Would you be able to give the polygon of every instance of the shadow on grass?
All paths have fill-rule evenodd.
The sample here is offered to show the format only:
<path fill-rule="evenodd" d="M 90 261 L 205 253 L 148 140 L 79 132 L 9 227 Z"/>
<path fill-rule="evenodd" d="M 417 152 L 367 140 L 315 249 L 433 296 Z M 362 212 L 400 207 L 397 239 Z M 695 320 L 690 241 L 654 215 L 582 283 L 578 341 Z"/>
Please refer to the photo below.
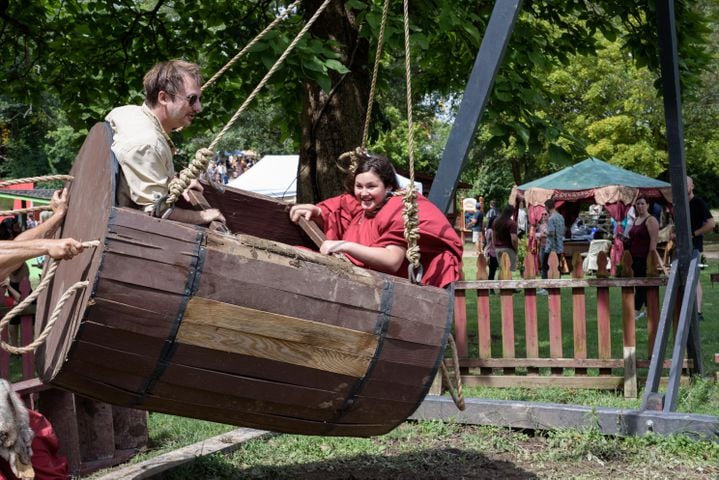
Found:
<path fill-rule="evenodd" d="M 344 479 L 363 480 L 376 479 L 381 480 L 440 479 L 507 479 L 511 480 L 539 478 L 535 474 L 522 469 L 508 461 L 491 459 L 479 453 L 451 448 L 429 449 L 394 456 L 362 455 L 315 462 L 280 466 L 264 465 L 241 467 L 231 464 L 232 457 L 241 461 L 241 452 L 233 457 L 219 456 L 204 457 L 187 466 L 177 468 L 154 478 L 163 480 L 206 479 L 262 479 L 337 480 Z"/>

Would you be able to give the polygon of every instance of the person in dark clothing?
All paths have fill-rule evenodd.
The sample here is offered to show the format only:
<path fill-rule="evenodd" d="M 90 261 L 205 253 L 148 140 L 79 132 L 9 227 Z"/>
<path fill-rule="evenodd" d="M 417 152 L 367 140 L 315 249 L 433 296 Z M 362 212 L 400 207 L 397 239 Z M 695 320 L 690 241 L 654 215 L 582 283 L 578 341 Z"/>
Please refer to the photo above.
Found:
<path fill-rule="evenodd" d="M 705 202 L 699 197 L 694 195 L 694 183 L 692 178 L 687 175 L 687 185 L 689 204 L 691 235 L 694 249 L 703 252 L 703 244 L 704 234 L 713 230 L 716 224 Z M 697 313 L 700 320 L 703 320 L 702 305 L 702 297 L 703 293 L 702 289 L 701 282 L 697 283 Z"/>

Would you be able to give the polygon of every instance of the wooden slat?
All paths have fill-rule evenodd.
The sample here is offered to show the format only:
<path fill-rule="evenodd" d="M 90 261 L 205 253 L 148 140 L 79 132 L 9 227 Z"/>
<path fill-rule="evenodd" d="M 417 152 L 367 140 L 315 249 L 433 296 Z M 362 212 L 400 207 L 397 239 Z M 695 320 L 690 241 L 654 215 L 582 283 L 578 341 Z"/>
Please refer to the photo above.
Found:
<path fill-rule="evenodd" d="M 624 377 L 624 394 L 625 398 L 636 398 L 638 389 L 637 385 L 636 368 L 636 332 L 634 302 L 634 289 L 630 287 L 622 287 L 621 292 L 622 307 L 623 333 Z M 622 258 L 622 277 L 633 277 L 632 262 L 631 252 L 625 251 Z"/>
<path fill-rule="evenodd" d="M 607 359 L 611 358 L 611 338 L 610 303 L 610 292 L 608 287 L 597 288 L 597 325 L 598 357 L 601 359 Z M 600 374 L 610 375 L 612 371 L 600 371 Z"/>
<path fill-rule="evenodd" d="M 513 290 L 503 289 L 500 292 L 500 302 L 502 334 L 502 354 L 503 358 L 515 358 L 515 352 L 514 317 Z M 499 276 L 500 280 L 508 280 L 512 278 L 511 265 L 509 257 L 505 252 L 501 257 L 500 262 Z M 507 368 L 504 374 L 512 375 L 515 371 L 511 368 Z"/>
<path fill-rule="evenodd" d="M 557 278 L 553 279 L 511 280 L 491 280 L 459 281 L 454 284 L 456 290 L 482 289 L 499 288 L 517 288 L 521 289 L 530 288 L 577 288 L 624 287 L 647 286 L 663 286 L 667 284 L 667 277 L 660 277 L 658 278 L 588 278 L 578 280 Z"/>
<path fill-rule="evenodd" d="M 578 359 L 587 359 L 586 307 L 585 289 L 578 287 L 572 289 L 572 309 L 573 323 L 574 345 L 574 357 Z M 572 259 L 572 270 L 571 274 L 573 279 L 580 279 L 584 276 L 583 267 L 583 260 L 579 252 L 575 252 Z M 577 369 L 574 374 L 579 375 L 586 374 L 586 370 L 581 369 Z"/>
<path fill-rule="evenodd" d="M 655 340 L 658 329 L 660 312 L 659 291 L 659 287 L 646 287 L 647 334 L 648 340 L 648 358 L 651 358 Z M 655 249 L 654 251 L 649 252 L 647 260 L 647 277 L 652 278 L 658 277 L 663 270 L 660 266 L 661 260 Z"/>
<path fill-rule="evenodd" d="M 256 378 L 270 381 L 291 383 L 295 385 L 325 390 L 333 390 L 339 394 L 347 392 L 356 381 L 357 377 L 312 369 L 307 367 L 289 364 L 269 359 L 259 358 L 190 345 L 178 344 L 172 359 L 175 364 L 251 378 Z"/>
<path fill-rule="evenodd" d="M 624 364 L 623 358 L 605 359 L 543 358 L 519 358 L 511 359 L 496 358 L 492 359 L 460 359 L 460 366 L 473 369 L 480 368 L 531 367 L 540 368 L 546 368 L 559 367 L 564 369 L 569 368 L 598 368 L 602 369 L 623 368 Z M 649 360 L 638 360 L 636 365 L 640 368 L 647 368 L 649 365 Z M 689 368 L 693 362 L 685 358 L 684 368 Z M 663 368 L 671 368 L 671 360 L 665 360 Z M 452 361 L 448 359 L 447 362 L 449 366 L 453 365 Z"/>
<path fill-rule="evenodd" d="M 551 376 L 526 376 L 514 375 L 512 376 L 462 376 L 462 382 L 466 386 L 501 387 L 501 388 L 520 387 L 532 388 L 549 386 L 571 388 L 600 389 L 612 390 L 621 388 L 624 380 L 620 377 L 588 377 L 584 376 L 580 377 L 560 376 L 553 375 Z"/>
<path fill-rule="evenodd" d="M 537 315 L 537 298 L 536 289 L 526 289 L 524 301 L 525 317 L 525 334 L 526 356 L 535 358 L 539 356 L 538 326 Z M 525 255 L 523 279 L 528 280 L 536 277 L 536 271 L 534 259 L 532 255 Z M 532 368 L 527 373 L 534 374 L 539 373 L 536 369 Z"/>
<path fill-rule="evenodd" d="M 454 336 L 457 347 L 457 352 L 460 357 L 468 357 L 468 340 L 467 325 L 466 302 L 466 293 L 463 291 L 456 292 L 454 303 Z"/>
<path fill-rule="evenodd" d="M 478 342 L 479 358 L 491 358 L 491 325 L 489 299 L 490 290 L 476 290 L 477 294 Z M 486 258 L 483 254 L 479 254 L 476 263 L 477 266 L 476 279 L 480 281 L 487 279 L 488 275 Z M 486 371 L 482 373 L 490 373 L 492 372 Z"/>
<path fill-rule="evenodd" d="M 378 339 L 374 335 L 296 318 L 282 316 L 194 297 L 189 303 L 177 336 L 177 342 L 279 361 L 337 373 L 360 377 L 364 375 L 376 349 Z"/>
<path fill-rule="evenodd" d="M 563 357 L 561 299 L 561 291 L 557 288 L 548 288 L 548 303 L 549 313 L 548 317 L 549 331 L 550 356 L 554 358 L 559 358 Z M 555 252 L 551 252 L 548 259 L 549 268 L 548 275 L 548 279 L 558 279 L 560 275 L 559 269 L 559 260 Z M 562 375 L 561 369 L 552 369 L 553 375 Z"/>
<path fill-rule="evenodd" d="M 211 329 L 224 329 L 241 335 L 245 333 L 334 350 L 352 355 L 371 356 L 376 352 L 378 339 L 376 335 L 327 324 L 289 316 L 276 314 L 195 296 L 188 302 L 182 322 L 179 339 L 186 325 L 192 324 L 198 327 L 205 326 Z"/>

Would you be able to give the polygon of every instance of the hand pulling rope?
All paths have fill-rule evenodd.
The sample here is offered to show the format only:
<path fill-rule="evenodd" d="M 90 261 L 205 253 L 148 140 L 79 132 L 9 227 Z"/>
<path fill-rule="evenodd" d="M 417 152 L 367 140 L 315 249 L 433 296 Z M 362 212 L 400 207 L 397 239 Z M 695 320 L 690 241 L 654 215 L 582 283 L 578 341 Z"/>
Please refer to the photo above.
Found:
<path fill-rule="evenodd" d="M 34 183 L 42 181 L 71 181 L 75 178 L 70 175 L 52 175 L 50 176 L 40 176 L 9 180 L 0 182 L 0 188 L 4 188 L 10 186 L 27 183 Z M 48 205 L 38 206 L 4 211 L 0 211 L 0 216 L 8 216 L 27 213 L 52 210 L 52 207 Z"/>
<path fill-rule="evenodd" d="M 169 189 L 169 193 L 165 201 L 168 206 L 172 206 L 187 188 L 192 180 L 196 178 L 202 172 L 207 171 L 207 166 L 212 156 L 212 151 L 224 136 L 234 124 L 252 101 L 256 97 L 272 76 L 280 67 L 284 61 L 326 8 L 332 0 L 325 0 L 306 24 L 257 86 L 207 148 L 198 150 L 191 164 L 180 172 L 179 176 L 175 178 L 170 182 Z"/>
<path fill-rule="evenodd" d="M 41 333 L 34 341 L 27 345 L 22 347 L 15 347 L 1 340 L 0 341 L 0 348 L 12 354 L 23 354 L 29 352 L 35 352 L 40 345 L 45 341 L 60 316 L 63 306 L 75 291 L 89 286 L 90 281 L 80 281 L 69 287 L 58 301 L 51 317 Z M 38 297 L 41 292 L 45 290 L 55 274 L 59 264 L 60 263 L 53 259 L 41 282 L 35 290 L 7 313 L 0 321 L 0 332 L 3 331 L 12 319 L 19 314 Z M 82 242 L 82 246 L 86 248 L 99 246 L 100 242 L 97 240 L 92 241 Z"/>

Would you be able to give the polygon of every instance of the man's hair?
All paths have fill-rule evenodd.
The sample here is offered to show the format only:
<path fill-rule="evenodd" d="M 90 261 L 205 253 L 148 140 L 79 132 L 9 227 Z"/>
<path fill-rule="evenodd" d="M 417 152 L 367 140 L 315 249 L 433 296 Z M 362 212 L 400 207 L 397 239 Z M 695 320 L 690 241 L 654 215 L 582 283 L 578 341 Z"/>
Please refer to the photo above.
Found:
<path fill-rule="evenodd" d="M 547 199 L 544 204 L 546 209 L 549 210 L 551 210 L 555 208 L 555 203 L 554 199 L 550 199 Z"/>
<path fill-rule="evenodd" d="M 199 66 L 193 63 L 177 59 L 158 63 L 151 68 L 146 74 L 143 81 L 145 93 L 145 101 L 150 107 L 154 107 L 157 103 L 160 90 L 173 95 L 180 93 L 184 91 L 184 77 L 188 77 L 194 80 L 200 85 L 202 82 Z"/>

